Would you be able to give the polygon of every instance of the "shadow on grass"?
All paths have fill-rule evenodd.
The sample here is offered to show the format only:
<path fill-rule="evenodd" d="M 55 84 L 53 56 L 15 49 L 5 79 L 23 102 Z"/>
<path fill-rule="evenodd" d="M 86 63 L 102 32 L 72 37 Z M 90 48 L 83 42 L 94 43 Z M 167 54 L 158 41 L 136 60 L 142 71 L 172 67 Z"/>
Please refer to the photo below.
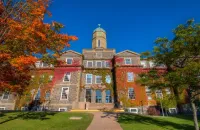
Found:
<path fill-rule="evenodd" d="M 55 112 L 19 112 L 19 114 L 10 116 L 7 117 L 9 118 L 5 120 L 0 122 L 0 124 L 2 124 L 16 119 L 29 120 L 45 120 L 50 119 L 46 116 L 51 115 L 49 116 L 53 116 L 57 113 Z M 3 115 L 6 116 L 6 114 Z"/>
<path fill-rule="evenodd" d="M 175 129 L 190 130 L 194 129 L 194 127 L 190 125 L 186 124 L 178 124 L 171 121 L 162 120 L 161 118 L 156 118 L 158 117 L 153 118 L 151 117 L 138 115 L 130 114 L 120 114 L 120 116 L 118 118 L 118 122 L 120 123 L 129 124 L 133 124 L 134 126 L 134 122 L 137 123 L 139 123 L 149 125 L 155 125 L 163 128 L 164 129 L 170 129 L 168 128 L 166 127 L 169 126 L 170 126 L 174 128 Z"/>

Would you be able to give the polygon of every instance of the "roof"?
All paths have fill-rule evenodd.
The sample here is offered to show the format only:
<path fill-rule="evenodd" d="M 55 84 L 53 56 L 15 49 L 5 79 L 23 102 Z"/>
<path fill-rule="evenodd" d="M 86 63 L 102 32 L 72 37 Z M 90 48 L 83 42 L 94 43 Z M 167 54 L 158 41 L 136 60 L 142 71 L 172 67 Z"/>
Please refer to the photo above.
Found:
<path fill-rule="evenodd" d="M 65 51 L 60 54 L 64 54 L 68 52 L 72 52 L 79 55 L 83 55 L 82 54 L 72 50 L 67 50 L 69 51 Z"/>
<path fill-rule="evenodd" d="M 116 54 L 117 55 L 118 55 L 122 53 L 127 52 L 141 56 L 140 55 L 140 54 L 129 50 L 125 50 Z"/>
<path fill-rule="evenodd" d="M 97 25 L 100 26 L 96 28 L 93 32 L 93 33 L 96 32 L 106 32 L 103 28 L 99 27 L 102 25 L 100 24 Z"/>

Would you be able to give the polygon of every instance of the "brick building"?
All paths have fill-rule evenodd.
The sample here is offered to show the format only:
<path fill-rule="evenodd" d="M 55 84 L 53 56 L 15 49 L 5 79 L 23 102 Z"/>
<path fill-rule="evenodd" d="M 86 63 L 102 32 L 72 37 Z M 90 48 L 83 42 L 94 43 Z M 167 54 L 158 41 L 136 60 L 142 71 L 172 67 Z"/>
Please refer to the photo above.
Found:
<path fill-rule="evenodd" d="M 44 63 L 38 62 L 36 63 L 37 71 L 47 70 L 51 70 L 53 73 L 49 77 L 52 82 L 49 91 L 43 91 L 44 94 L 47 100 L 39 106 L 45 106 L 46 109 L 57 111 L 62 111 L 74 109 L 111 109 L 117 106 L 119 107 L 120 105 L 126 107 L 126 102 L 121 101 L 125 99 L 125 100 L 129 101 L 131 106 L 139 109 L 142 105 L 145 109 L 149 106 L 156 106 L 156 101 L 152 97 L 152 91 L 146 87 L 142 87 L 138 85 L 135 81 L 139 73 L 147 71 L 149 68 L 154 67 L 153 62 L 146 61 L 140 59 L 140 54 L 132 51 L 127 50 L 117 53 L 116 53 L 115 49 L 107 49 L 106 31 L 100 27 L 98 27 L 93 31 L 92 45 L 92 49 L 83 49 L 82 54 L 71 50 L 65 51 L 59 59 L 60 60 L 64 61 L 64 64 L 57 66 L 48 65 Z M 0 95 L 0 109 L 10 110 L 14 108 L 15 103 L 14 98 L 6 93 Z M 42 91 L 42 88 L 38 88 L 35 94 L 33 94 L 33 98 L 35 101 L 35 97 L 41 98 L 37 96 L 38 92 Z M 162 91 L 155 92 L 156 96 L 162 96 Z M 170 90 L 166 90 L 166 92 L 170 93 Z"/>

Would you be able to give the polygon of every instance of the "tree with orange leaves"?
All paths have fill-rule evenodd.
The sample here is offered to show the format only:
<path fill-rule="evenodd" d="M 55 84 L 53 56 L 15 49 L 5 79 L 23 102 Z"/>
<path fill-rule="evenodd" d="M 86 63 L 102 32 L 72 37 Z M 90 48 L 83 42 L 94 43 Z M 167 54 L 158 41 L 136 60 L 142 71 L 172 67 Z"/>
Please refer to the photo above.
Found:
<path fill-rule="evenodd" d="M 19 1 L 11 0 L 1 0 L 0 3 L 0 73 L 1 71 L 0 80 L 0 91 L 8 90 L 20 92 L 29 84 L 30 77 L 29 73 L 31 68 L 37 60 L 41 60 L 47 63 L 56 64 L 56 55 L 59 56 L 63 49 L 70 46 L 70 41 L 78 40 L 76 36 L 70 36 L 66 34 L 61 34 L 59 30 L 63 28 L 63 25 L 59 23 L 55 22 L 50 23 L 44 23 L 43 20 L 45 14 L 51 15 L 47 9 L 49 5 L 50 1 L 48 0 L 17 0 Z M 54 55 L 48 54 L 50 50 Z M 38 54 L 40 57 L 39 59 Z"/>

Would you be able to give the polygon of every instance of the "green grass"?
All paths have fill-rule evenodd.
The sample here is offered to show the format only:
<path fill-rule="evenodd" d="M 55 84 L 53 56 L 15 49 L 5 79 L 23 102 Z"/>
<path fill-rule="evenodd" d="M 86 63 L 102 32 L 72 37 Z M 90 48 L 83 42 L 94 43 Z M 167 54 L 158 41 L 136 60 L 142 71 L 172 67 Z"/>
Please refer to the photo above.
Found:
<path fill-rule="evenodd" d="M 15 112 L 13 113 L 4 113 L 0 114 L 0 130 L 84 130 L 88 127 L 92 120 L 93 116 L 92 114 L 86 113 L 77 113 L 59 112 L 61 113 L 49 112 L 46 113 L 42 112 L 19 112 Z M 71 117 L 82 117 L 82 119 L 80 120 L 72 120 L 68 119 Z"/>
<path fill-rule="evenodd" d="M 171 117 L 159 117 L 145 116 L 129 114 L 122 114 L 118 117 L 118 121 L 123 129 L 124 130 L 193 130 L 194 128 L 193 119 L 192 121 L 192 116 L 184 116 L 180 115 Z M 199 120 L 199 124 L 200 126 L 200 122 Z"/>

